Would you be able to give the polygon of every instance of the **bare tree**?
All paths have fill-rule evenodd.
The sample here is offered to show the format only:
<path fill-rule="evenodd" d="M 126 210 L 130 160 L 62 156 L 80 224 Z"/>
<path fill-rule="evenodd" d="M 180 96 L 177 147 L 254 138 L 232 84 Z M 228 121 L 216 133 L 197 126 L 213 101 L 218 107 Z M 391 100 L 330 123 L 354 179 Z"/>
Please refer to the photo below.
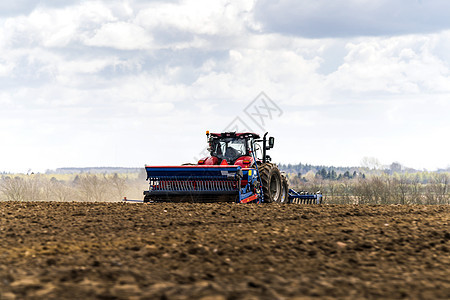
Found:
<path fill-rule="evenodd" d="M 0 185 L 0 189 L 3 194 L 6 198 L 7 200 L 12 201 L 22 201 L 27 200 L 27 194 L 26 196 L 27 191 L 26 184 L 25 180 L 22 178 L 17 176 L 13 178 L 6 176 L 7 177 L 2 177 L 2 179 Z"/>
<path fill-rule="evenodd" d="M 115 174 L 112 176 L 107 178 L 107 182 L 113 192 L 111 196 L 115 199 L 121 199 L 124 197 L 128 187 L 126 180 L 123 178 L 119 177 L 117 173 L 113 173 Z"/>
<path fill-rule="evenodd" d="M 82 201 L 98 201 L 102 202 L 107 200 L 108 187 L 104 178 L 100 178 L 96 175 L 83 175 L 78 177 L 80 178 L 77 183 L 77 187 L 80 197 Z"/>

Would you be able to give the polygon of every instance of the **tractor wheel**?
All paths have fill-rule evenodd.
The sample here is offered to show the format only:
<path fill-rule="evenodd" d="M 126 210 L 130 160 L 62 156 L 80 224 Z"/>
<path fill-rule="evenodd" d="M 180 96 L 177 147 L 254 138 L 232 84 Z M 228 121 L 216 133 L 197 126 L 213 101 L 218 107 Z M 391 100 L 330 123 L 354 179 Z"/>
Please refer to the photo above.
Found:
<path fill-rule="evenodd" d="M 284 173 L 282 173 L 281 176 L 282 180 L 281 187 L 281 203 L 288 203 L 289 201 L 289 187 L 287 179 Z"/>
<path fill-rule="evenodd" d="M 275 202 L 282 202 L 283 198 L 283 192 L 282 177 L 280 172 L 276 165 L 269 163 L 264 163 L 259 166 L 259 172 L 261 180 L 264 197 L 264 202 L 268 203 Z"/>

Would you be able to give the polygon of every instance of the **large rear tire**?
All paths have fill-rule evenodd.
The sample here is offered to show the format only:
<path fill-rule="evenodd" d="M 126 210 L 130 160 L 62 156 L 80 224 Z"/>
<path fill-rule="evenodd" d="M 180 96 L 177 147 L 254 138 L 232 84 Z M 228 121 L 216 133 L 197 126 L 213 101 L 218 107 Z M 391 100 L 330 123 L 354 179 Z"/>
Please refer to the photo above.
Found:
<path fill-rule="evenodd" d="M 264 197 L 264 202 L 268 203 L 275 202 L 283 202 L 284 199 L 288 199 L 282 194 L 287 192 L 283 190 L 283 182 L 281 174 L 277 166 L 271 163 L 264 163 L 259 166 L 259 173 L 261 180 Z"/>

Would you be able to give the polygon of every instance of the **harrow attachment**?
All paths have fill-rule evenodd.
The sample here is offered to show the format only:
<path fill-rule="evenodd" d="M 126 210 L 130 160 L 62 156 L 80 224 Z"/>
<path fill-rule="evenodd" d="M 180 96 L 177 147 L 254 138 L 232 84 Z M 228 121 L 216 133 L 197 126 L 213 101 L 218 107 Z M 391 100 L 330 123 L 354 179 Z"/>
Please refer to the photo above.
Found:
<path fill-rule="evenodd" d="M 146 166 L 147 178 L 150 184 L 150 189 L 144 192 L 144 202 L 239 202 L 241 195 L 241 180 L 243 177 L 243 172 L 239 166 L 174 166 L 158 167 Z"/>
<path fill-rule="evenodd" d="M 322 199 L 323 195 L 318 192 L 317 194 L 312 194 L 304 192 L 303 191 L 299 193 L 292 189 L 289 189 L 289 193 L 288 200 L 289 198 L 289 203 L 302 204 L 322 204 Z"/>

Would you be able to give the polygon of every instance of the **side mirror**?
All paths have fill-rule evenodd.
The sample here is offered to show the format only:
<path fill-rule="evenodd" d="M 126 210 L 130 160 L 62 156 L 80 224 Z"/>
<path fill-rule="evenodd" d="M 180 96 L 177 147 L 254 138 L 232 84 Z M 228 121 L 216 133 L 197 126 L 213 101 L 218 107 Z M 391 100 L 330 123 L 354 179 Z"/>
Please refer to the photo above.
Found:
<path fill-rule="evenodd" d="M 270 149 L 274 147 L 274 139 L 275 141 L 274 137 L 269 137 L 268 144 L 268 149 Z"/>

